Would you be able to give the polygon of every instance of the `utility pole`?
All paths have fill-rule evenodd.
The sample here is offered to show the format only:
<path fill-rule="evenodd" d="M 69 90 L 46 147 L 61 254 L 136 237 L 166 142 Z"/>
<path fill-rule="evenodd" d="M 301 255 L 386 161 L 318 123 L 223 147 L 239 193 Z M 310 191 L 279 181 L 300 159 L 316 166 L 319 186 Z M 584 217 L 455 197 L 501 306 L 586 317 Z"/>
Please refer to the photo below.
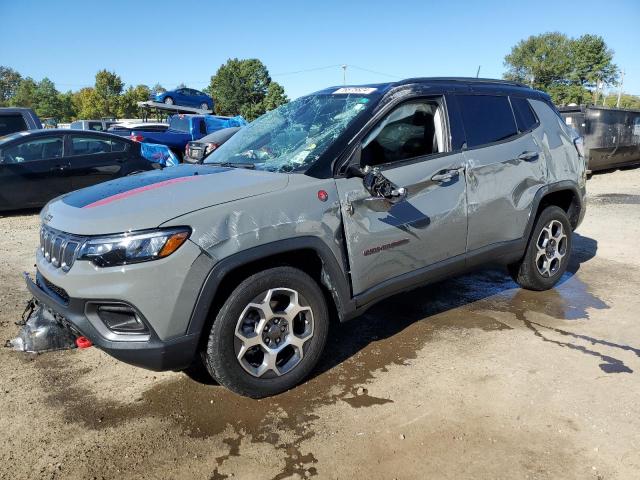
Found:
<path fill-rule="evenodd" d="M 596 83 L 595 95 L 594 102 L 593 104 L 597 106 L 599 95 L 602 90 L 603 92 L 604 83 L 602 80 L 598 79 Z"/>
<path fill-rule="evenodd" d="M 621 97 L 623 89 L 624 78 L 625 72 L 623 69 L 621 72 L 621 78 L 618 95 L 617 99 L 616 108 L 620 108 Z"/>
<path fill-rule="evenodd" d="M 343 85 L 346 85 L 346 76 L 347 64 L 342 64 L 341 67 L 343 70 Z"/>
<path fill-rule="evenodd" d="M 481 70 L 481 65 L 479 65 L 477 70 L 476 77 L 477 78 L 479 78 L 480 68 Z"/>

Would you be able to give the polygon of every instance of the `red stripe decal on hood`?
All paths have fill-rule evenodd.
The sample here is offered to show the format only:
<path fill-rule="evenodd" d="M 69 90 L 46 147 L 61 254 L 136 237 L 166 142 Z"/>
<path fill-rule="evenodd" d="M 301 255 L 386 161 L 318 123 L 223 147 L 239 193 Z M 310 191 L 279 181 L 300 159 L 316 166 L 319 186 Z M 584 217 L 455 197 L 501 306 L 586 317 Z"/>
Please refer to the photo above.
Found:
<path fill-rule="evenodd" d="M 81 208 L 92 208 L 102 206 L 118 200 L 126 198 L 148 191 L 164 187 L 172 184 L 185 182 L 199 178 L 198 176 L 190 176 L 186 177 L 180 177 L 158 182 L 156 183 L 132 189 L 128 191 L 116 194 L 102 199 L 86 205 Z"/>

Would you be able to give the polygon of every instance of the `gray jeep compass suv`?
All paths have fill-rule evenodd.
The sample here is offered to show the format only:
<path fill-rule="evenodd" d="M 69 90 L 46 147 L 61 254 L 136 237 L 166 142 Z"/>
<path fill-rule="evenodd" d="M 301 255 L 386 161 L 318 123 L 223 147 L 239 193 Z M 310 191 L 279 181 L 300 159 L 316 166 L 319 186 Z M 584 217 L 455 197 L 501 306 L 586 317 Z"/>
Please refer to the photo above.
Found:
<path fill-rule="evenodd" d="M 78 335 L 122 361 L 155 370 L 184 369 L 199 361 L 218 382 L 240 394 L 257 397 L 275 394 L 295 386 L 312 371 L 325 346 L 330 316 L 345 322 L 385 297 L 489 263 L 503 263 L 522 287 L 535 290 L 551 289 L 566 270 L 572 244 L 572 233 L 584 216 L 585 162 L 580 153 L 581 139 L 565 125 L 547 94 L 507 81 L 448 78 L 417 78 L 393 83 L 329 88 L 298 99 L 269 112 L 241 130 L 199 165 L 186 165 L 139 174 L 70 193 L 50 202 L 42 211 L 41 245 L 37 252 L 37 271 L 34 281 L 27 275 L 27 285 L 39 305 Z"/>

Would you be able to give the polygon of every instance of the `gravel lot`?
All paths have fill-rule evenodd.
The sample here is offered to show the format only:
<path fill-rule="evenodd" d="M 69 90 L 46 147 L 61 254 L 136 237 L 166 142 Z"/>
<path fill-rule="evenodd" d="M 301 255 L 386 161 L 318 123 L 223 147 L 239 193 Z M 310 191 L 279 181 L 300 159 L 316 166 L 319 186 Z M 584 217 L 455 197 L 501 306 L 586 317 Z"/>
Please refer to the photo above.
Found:
<path fill-rule="evenodd" d="M 576 234 L 570 271 L 555 290 L 537 293 L 520 290 L 502 271 L 484 271 L 390 298 L 360 318 L 333 329 L 322 365 L 308 383 L 280 396 L 258 401 L 241 398 L 217 386 L 194 381 L 181 373 L 155 373 L 120 364 L 95 348 L 31 356 L 0 348 L 0 478 L 92 478 L 297 479 L 315 476 L 324 479 L 524 478 L 640 479 L 640 296 L 640 173 L 639 169 L 595 175 L 589 183 L 589 205 L 586 219 Z M 0 217 L 0 281 L 0 340 L 11 338 L 28 297 L 20 272 L 32 271 L 38 231 L 36 213 Z"/>

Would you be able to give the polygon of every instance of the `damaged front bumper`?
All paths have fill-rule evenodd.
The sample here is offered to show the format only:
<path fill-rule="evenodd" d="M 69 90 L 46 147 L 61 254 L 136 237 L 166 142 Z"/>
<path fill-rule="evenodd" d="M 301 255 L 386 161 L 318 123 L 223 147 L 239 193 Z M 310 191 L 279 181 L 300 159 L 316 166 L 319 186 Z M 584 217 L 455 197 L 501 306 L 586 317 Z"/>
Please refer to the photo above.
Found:
<path fill-rule="evenodd" d="M 22 322 L 17 323 L 22 327 L 17 337 L 7 342 L 6 346 L 18 351 L 33 353 L 42 353 L 52 351 L 71 349 L 76 347 L 76 339 L 80 336 L 52 312 L 31 298 L 22 316 Z"/>
<path fill-rule="evenodd" d="M 81 336 L 87 337 L 93 344 L 115 358 L 126 363 L 156 371 L 169 370 L 180 370 L 190 366 L 196 353 L 199 335 L 185 335 L 167 340 L 160 340 L 153 331 L 143 339 L 139 339 L 133 336 L 129 339 L 123 340 L 116 340 L 108 338 L 104 333 L 104 328 L 100 329 L 95 326 L 87 316 L 87 300 L 75 298 L 61 298 L 58 292 L 49 287 L 38 271 L 35 282 L 26 272 L 24 275 L 26 284 L 29 291 L 33 296 L 39 307 L 43 308 L 56 322 L 67 327 L 73 333 L 74 337 Z"/>

